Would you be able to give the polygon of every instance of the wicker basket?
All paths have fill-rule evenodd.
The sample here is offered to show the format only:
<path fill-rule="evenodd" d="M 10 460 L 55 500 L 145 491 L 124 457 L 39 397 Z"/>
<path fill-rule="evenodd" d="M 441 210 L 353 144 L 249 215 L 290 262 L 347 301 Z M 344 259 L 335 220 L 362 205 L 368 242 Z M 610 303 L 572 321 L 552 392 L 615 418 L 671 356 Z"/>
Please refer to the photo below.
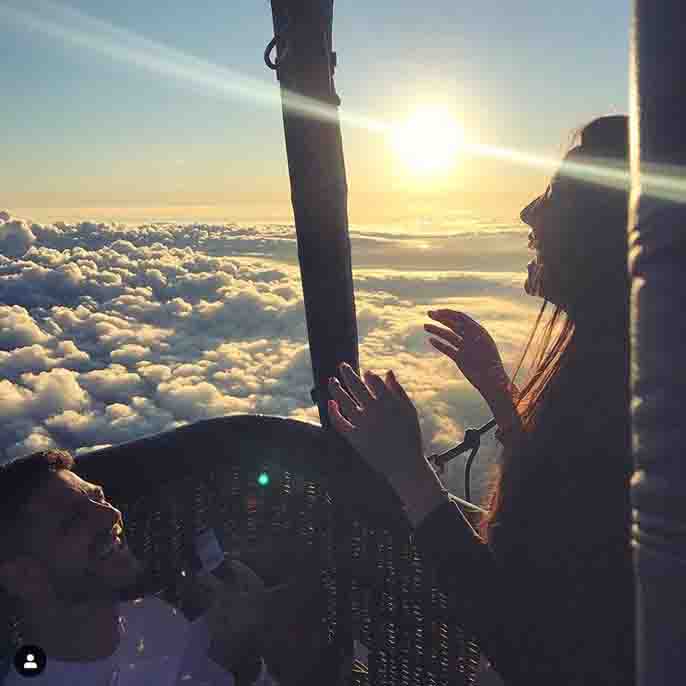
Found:
<path fill-rule="evenodd" d="M 299 421 L 256 415 L 239 415 L 196 423 L 165 433 L 77 457 L 75 470 L 82 478 L 103 485 L 110 501 L 122 512 L 130 548 L 146 567 L 145 589 L 175 604 L 176 574 L 188 564 L 186 553 L 199 529 L 212 527 L 226 550 L 246 561 L 270 584 L 299 564 L 317 565 L 329 600 L 322 623 L 335 659 L 352 661 L 354 641 L 358 641 L 369 651 L 367 665 L 355 660 L 348 684 L 381 686 L 461 686 L 475 683 L 480 655 L 474 639 L 462 627 L 445 594 L 436 586 L 435 575 L 414 547 L 400 501 L 384 481 L 336 434 Z M 5 597 L 1 602 L 7 619 L 2 637 L 3 655 L 10 656 L 22 628 Z M 270 476 L 267 486 L 257 482 L 263 472 Z"/>

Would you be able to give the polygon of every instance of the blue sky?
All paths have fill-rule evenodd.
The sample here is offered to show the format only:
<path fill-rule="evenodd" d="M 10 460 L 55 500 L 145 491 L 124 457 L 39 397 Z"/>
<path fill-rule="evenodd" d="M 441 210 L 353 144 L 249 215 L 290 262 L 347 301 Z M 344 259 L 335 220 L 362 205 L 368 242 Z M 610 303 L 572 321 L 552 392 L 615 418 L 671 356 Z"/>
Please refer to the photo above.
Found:
<path fill-rule="evenodd" d="M 6 8 L 27 8 L 36 16 L 55 16 L 47 4 L 33 0 L 0 0 L 0 33 L 4 62 L 0 83 L 5 102 L 2 118 L 5 164 L 0 169 L 0 206 L 15 210 L 33 209 L 37 219 L 51 207 L 93 208 L 182 206 L 191 218 L 193 205 L 223 205 L 228 220 L 235 208 L 236 219 L 290 216 L 288 184 L 280 109 L 237 97 L 222 97 L 187 82 L 164 77 L 27 28 L 9 19 Z M 344 111 L 390 121 L 403 117 L 413 105 L 434 102 L 451 106 L 467 131 L 476 133 L 483 142 L 560 156 L 571 130 L 596 115 L 626 110 L 630 2 L 579 0 L 561 5 L 540 0 L 381 2 L 340 2 L 335 5 L 334 41 L 340 57 L 336 80 Z M 74 0 L 69 6 L 92 17 L 262 82 L 266 88 L 278 89 L 275 78 L 262 63 L 262 50 L 273 33 L 268 0 L 207 1 L 203 6 L 171 0 L 133 1 Z M 460 209 L 462 202 L 475 212 L 507 213 L 543 184 L 543 174 L 497 162 L 472 159 L 455 177 L 454 192 L 436 199 L 436 212 Z M 351 221 L 374 221 L 370 207 L 408 208 L 392 185 L 394 160 L 383 137 L 343 124 L 343 132 L 351 195 Z"/>
<path fill-rule="evenodd" d="M 10 21 L 7 7 L 29 8 L 38 22 L 61 12 L 39 0 L 0 0 L 0 22 L 3 159 L 0 171 L 0 235 L 0 459 L 54 445 L 80 449 L 127 440 L 208 417 L 237 413 L 262 413 L 317 421 L 309 393 L 312 381 L 294 231 L 288 226 L 258 224 L 292 221 L 278 84 L 262 62 L 262 51 L 273 33 L 268 0 L 207 1 L 202 8 L 173 0 L 81 0 L 72 7 L 100 21 L 253 79 L 255 92 L 277 95 L 275 107 L 249 97 L 222 96 L 185 79 L 168 77 Z M 418 407 L 427 454 L 447 449 L 461 440 L 466 427 L 483 425 L 491 417 L 481 397 L 425 339 L 426 310 L 446 307 L 468 313 L 493 334 L 509 373 L 515 368 L 541 302 L 522 292 L 529 253 L 517 210 L 544 187 L 544 171 L 466 156 L 446 185 L 428 192 L 400 186 L 398 164 L 384 138 L 345 122 L 343 132 L 349 186 L 352 253 L 362 369 L 393 369 Z M 349 1 L 335 7 L 334 40 L 339 59 L 336 81 L 345 115 L 362 115 L 383 121 L 401 120 L 416 104 L 449 104 L 468 134 L 488 144 L 560 158 L 573 130 L 596 115 L 627 110 L 629 2 L 578 0 L 560 7 L 537 0 L 368 3 Z M 161 219 L 217 222 L 216 226 L 176 224 L 148 226 L 144 222 Z M 496 447 L 490 438 L 480 450 L 480 466 L 495 458 Z M 446 482 L 461 493 L 461 470 L 456 460 Z M 83 18 L 67 27 L 73 32 L 84 29 Z M 90 36 L 102 48 L 106 31 Z M 93 221 L 52 225 L 56 219 Z"/>

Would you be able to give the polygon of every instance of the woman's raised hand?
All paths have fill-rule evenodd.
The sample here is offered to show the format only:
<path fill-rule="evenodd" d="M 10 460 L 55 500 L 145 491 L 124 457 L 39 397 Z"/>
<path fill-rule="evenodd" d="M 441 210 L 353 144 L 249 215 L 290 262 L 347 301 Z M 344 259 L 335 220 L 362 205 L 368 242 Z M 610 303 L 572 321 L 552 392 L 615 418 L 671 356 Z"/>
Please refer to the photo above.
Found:
<path fill-rule="evenodd" d="M 464 313 L 447 309 L 428 311 L 429 317 L 448 328 L 439 327 L 433 324 L 425 324 L 423 329 L 437 337 L 428 339 L 434 347 L 452 360 L 467 379 L 479 392 L 489 404 L 499 400 L 503 394 L 511 395 L 509 378 L 504 368 L 497 346 L 487 330 L 476 321 Z"/>

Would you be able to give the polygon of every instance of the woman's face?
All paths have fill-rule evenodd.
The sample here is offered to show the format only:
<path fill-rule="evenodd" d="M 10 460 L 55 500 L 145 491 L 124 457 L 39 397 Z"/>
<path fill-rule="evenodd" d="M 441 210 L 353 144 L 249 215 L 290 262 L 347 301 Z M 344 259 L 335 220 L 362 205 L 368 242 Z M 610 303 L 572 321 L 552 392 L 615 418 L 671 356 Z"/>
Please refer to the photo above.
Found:
<path fill-rule="evenodd" d="M 528 275 L 524 285 L 525 290 L 528 295 L 542 295 L 540 284 L 542 257 L 540 239 L 541 231 L 538 219 L 540 215 L 540 206 L 544 201 L 547 191 L 543 195 L 538 197 L 521 211 L 520 217 L 523 222 L 530 226 L 528 237 L 528 249 L 536 252 L 534 259 L 527 264 Z"/>
<path fill-rule="evenodd" d="M 559 241 L 559 231 L 565 219 L 565 207 L 562 201 L 564 194 L 560 192 L 562 185 L 557 174 L 552 180 L 545 192 L 522 210 L 520 214 L 520 219 L 530 227 L 528 248 L 536 252 L 536 256 L 527 264 L 528 274 L 524 287 L 527 294 L 544 298 L 557 305 L 562 305 L 562 299 L 557 281 L 560 261 L 557 255 L 556 245 Z"/>

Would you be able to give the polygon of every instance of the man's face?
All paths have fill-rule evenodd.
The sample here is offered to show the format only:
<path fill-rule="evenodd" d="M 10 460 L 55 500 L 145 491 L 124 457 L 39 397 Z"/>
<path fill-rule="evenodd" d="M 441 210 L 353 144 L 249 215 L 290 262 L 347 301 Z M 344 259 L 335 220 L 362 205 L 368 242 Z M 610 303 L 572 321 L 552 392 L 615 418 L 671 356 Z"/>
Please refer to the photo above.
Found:
<path fill-rule="evenodd" d="M 141 564 L 128 549 L 123 534 L 123 523 L 120 512 L 108 503 L 100 487 L 82 479 L 69 470 L 61 470 L 50 474 L 46 482 L 29 502 L 28 513 L 31 522 L 29 546 L 33 560 L 41 565 L 56 601 L 66 604 L 101 600 L 111 600 L 117 597 L 117 592 L 132 583 L 141 571 Z"/>

